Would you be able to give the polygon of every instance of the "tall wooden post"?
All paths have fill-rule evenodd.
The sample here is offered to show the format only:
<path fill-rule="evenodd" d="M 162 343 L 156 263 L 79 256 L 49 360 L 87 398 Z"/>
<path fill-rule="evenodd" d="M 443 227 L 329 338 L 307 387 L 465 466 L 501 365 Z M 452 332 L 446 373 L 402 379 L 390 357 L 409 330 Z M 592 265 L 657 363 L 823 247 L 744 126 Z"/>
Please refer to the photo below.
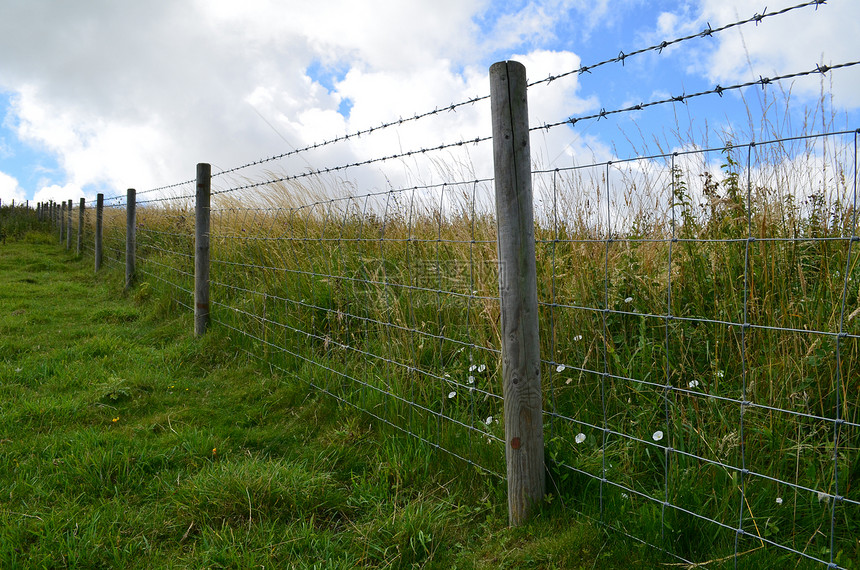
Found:
<path fill-rule="evenodd" d="M 135 189 L 128 189 L 127 194 L 126 211 L 127 215 L 126 234 L 126 260 L 125 289 L 127 290 L 132 287 L 135 276 L 136 254 L 136 193 Z"/>
<path fill-rule="evenodd" d="M 103 252 L 103 205 L 104 197 L 102 193 L 97 193 L 96 212 L 95 246 L 94 261 L 95 271 L 97 272 L 101 269 Z"/>
<path fill-rule="evenodd" d="M 79 257 L 82 253 L 83 239 L 83 235 L 85 204 L 85 198 L 80 198 L 79 209 L 78 223 L 77 240 L 77 244 L 76 253 Z"/>
<path fill-rule="evenodd" d="M 490 68 L 490 84 L 498 242 L 502 364 L 509 518 L 509 525 L 519 526 L 527 520 L 533 507 L 543 499 L 545 490 L 545 476 L 540 356 L 533 204 L 527 98 L 526 70 L 522 64 L 512 61 L 494 63 Z"/>
<path fill-rule="evenodd" d="M 66 208 L 66 203 L 64 200 L 61 204 L 59 211 L 59 222 L 58 226 L 59 232 L 59 240 L 61 244 L 65 237 L 65 230 Z"/>
<path fill-rule="evenodd" d="M 210 202 L 211 180 L 211 164 L 199 163 L 197 167 L 196 201 L 195 208 L 195 295 L 195 335 L 199 336 L 204 334 L 208 327 L 210 319 L 209 294 L 210 244 Z"/>
<path fill-rule="evenodd" d="M 70 250 L 71 246 L 72 230 L 72 223 L 73 201 L 72 199 L 69 199 L 67 203 L 67 211 L 66 234 L 66 250 Z"/>

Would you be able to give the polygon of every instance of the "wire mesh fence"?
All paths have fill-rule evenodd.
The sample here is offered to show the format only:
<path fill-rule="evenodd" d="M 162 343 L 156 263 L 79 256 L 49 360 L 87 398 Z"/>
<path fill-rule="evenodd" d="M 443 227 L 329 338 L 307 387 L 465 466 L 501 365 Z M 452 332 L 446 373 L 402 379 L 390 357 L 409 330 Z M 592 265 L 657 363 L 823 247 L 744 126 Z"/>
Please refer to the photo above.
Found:
<path fill-rule="evenodd" d="M 804 566 L 850 567 L 858 562 L 860 413 L 858 374 L 860 275 L 857 262 L 857 130 L 845 130 L 725 144 L 534 172 L 536 258 L 548 492 L 570 509 L 690 564 L 734 565 L 746 559 Z M 493 179 L 446 174 L 442 183 L 356 190 L 354 183 L 333 176 L 488 141 L 487 132 L 406 152 L 381 155 L 298 173 L 273 171 L 273 161 L 419 121 L 432 120 L 457 107 L 481 105 L 486 97 L 479 97 L 218 173 L 213 178 L 210 234 L 212 323 L 229 331 L 237 350 L 493 477 L 505 478 L 499 284 L 507 270 L 498 263 Z M 194 312 L 194 180 L 141 192 L 137 205 L 138 272 L 179 306 Z M 856 65 L 851 62 L 715 89 L 533 127 L 532 131 L 574 127 L 577 122 L 702 97 Z M 109 264 L 122 265 L 125 253 L 124 203 L 116 196 L 105 209 L 104 252 Z M 585 73 L 609 63 L 781 14 L 784 9 L 639 50 L 530 84 L 543 90 L 563 75 Z M 92 235 L 94 210 L 86 210 L 85 231 Z M 823 4 L 809 1 L 790 10 Z"/>

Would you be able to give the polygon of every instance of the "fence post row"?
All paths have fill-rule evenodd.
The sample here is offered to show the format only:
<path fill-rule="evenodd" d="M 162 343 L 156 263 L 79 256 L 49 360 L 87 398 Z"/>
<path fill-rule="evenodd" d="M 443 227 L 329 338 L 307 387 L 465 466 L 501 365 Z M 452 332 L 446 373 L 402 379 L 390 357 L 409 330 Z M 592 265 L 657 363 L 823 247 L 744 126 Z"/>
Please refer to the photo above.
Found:
<path fill-rule="evenodd" d="M 72 230 L 72 222 L 73 204 L 73 200 L 69 199 L 67 203 L 68 204 L 67 209 L 66 237 L 66 250 L 70 250 L 71 246 Z"/>
<path fill-rule="evenodd" d="M 126 234 L 126 260 L 125 289 L 128 290 L 132 287 L 135 276 L 136 251 L 136 190 L 131 188 L 127 190 L 127 204 L 126 211 L 127 215 Z"/>
<path fill-rule="evenodd" d="M 85 206 L 85 199 L 80 197 L 79 210 L 78 222 L 77 243 L 76 253 L 79 257 L 82 253 L 83 237 L 84 216 Z"/>
<path fill-rule="evenodd" d="M 94 258 L 95 273 L 101 270 L 103 249 L 103 236 L 102 232 L 103 226 L 103 208 L 104 196 L 102 193 L 97 193 L 96 214 L 95 247 Z"/>
<path fill-rule="evenodd" d="M 519 526 L 527 520 L 533 507 L 544 498 L 545 478 L 541 379 L 533 204 L 528 116 L 526 70 L 522 64 L 512 61 L 494 63 L 490 68 L 490 87 L 496 206 L 498 230 L 499 281 L 501 312 L 501 342 L 509 522 L 510 526 Z"/>
<path fill-rule="evenodd" d="M 209 294 L 210 244 L 210 202 L 211 180 L 211 165 L 206 163 L 198 163 L 197 168 L 196 200 L 195 207 L 195 282 L 194 295 L 195 335 L 199 336 L 204 334 L 208 327 L 210 319 Z"/>

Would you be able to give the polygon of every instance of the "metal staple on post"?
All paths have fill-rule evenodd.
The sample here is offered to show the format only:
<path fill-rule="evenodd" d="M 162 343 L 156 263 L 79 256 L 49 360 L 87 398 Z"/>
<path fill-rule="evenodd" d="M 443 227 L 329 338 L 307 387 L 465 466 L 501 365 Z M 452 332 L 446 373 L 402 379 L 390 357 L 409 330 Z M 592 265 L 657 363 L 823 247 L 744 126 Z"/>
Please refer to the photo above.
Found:
<path fill-rule="evenodd" d="M 527 520 L 533 507 L 543 499 L 545 488 L 545 476 L 539 334 L 534 225 L 528 116 L 526 70 L 522 64 L 512 61 L 494 63 L 490 68 L 491 100 L 496 206 L 498 229 L 499 281 L 501 309 L 501 336 L 506 458 L 508 485 L 509 524 L 519 526 Z"/>
<path fill-rule="evenodd" d="M 82 253 L 83 239 L 84 213 L 85 211 L 85 199 L 80 197 L 79 210 L 78 223 L 77 240 L 77 244 L 76 253 L 79 257 Z"/>
<path fill-rule="evenodd" d="M 98 272 L 101 268 L 103 252 L 103 210 L 104 196 L 101 192 L 97 194 L 96 213 L 95 248 L 94 259 L 95 271 Z"/>
<path fill-rule="evenodd" d="M 205 333 L 208 327 L 210 318 L 209 301 L 210 236 L 210 203 L 211 181 L 211 165 L 206 163 L 198 163 L 197 168 L 197 176 L 195 214 L 195 284 L 194 293 L 195 335 L 199 336 Z"/>
<path fill-rule="evenodd" d="M 136 249 L 136 190 L 131 188 L 127 190 L 127 196 L 126 211 L 127 215 L 126 234 L 126 258 L 125 289 L 127 290 L 131 288 L 135 277 Z"/>

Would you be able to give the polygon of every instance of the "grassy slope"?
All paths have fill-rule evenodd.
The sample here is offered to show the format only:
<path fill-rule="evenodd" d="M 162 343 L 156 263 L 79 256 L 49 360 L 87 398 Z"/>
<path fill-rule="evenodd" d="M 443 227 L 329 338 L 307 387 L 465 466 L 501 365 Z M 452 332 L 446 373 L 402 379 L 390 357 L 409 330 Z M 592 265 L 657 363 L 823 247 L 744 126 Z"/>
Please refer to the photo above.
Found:
<path fill-rule="evenodd" d="M 190 338 L 191 317 L 160 302 L 122 296 L 119 271 L 93 277 L 90 263 L 76 260 L 33 233 L 27 241 L 0 246 L 0 510 L 0 567 L 124 567 L 310 567 L 593 568 L 655 565 L 651 553 L 586 523 L 574 522 L 556 501 L 524 529 L 507 530 L 503 491 L 500 484 L 401 437 L 394 437 L 355 413 L 234 356 L 224 335 L 216 330 L 202 339 Z"/>

